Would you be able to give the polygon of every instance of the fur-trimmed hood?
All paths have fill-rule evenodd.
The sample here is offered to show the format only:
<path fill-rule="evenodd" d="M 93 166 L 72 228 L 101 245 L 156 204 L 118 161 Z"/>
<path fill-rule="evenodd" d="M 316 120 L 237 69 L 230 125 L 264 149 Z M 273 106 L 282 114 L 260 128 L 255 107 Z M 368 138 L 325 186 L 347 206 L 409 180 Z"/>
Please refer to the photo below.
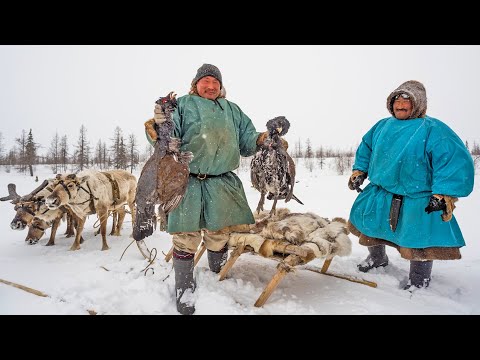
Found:
<path fill-rule="evenodd" d="M 423 84 L 418 81 L 414 80 L 410 80 L 402 84 L 389 95 L 386 102 L 387 108 L 391 115 L 394 116 L 393 107 L 394 97 L 400 94 L 405 93 L 409 95 L 412 103 L 413 109 L 412 114 L 408 119 L 422 118 L 426 116 L 427 106 L 427 101 L 426 90 Z"/>

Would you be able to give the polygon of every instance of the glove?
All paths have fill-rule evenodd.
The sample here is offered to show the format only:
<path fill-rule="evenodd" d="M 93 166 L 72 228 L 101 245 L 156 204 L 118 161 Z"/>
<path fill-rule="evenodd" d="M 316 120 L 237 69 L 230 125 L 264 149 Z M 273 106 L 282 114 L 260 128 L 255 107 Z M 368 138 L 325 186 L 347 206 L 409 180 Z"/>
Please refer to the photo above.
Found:
<path fill-rule="evenodd" d="M 158 136 L 154 126 L 155 124 L 155 119 L 150 119 L 144 123 L 146 134 L 152 139 L 153 143 L 156 141 Z"/>
<path fill-rule="evenodd" d="M 447 196 L 449 195 L 441 195 L 435 194 L 430 197 L 428 206 L 425 209 L 425 213 L 426 211 L 428 215 L 432 212 L 442 210 L 443 212 L 441 216 L 443 221 L 447 222 L 451 220 L 453 215 L 453 211 L 455 208 L 455 202 L 458 201 L 458 198 Z"/>
<path fill-rule="evenodd" d="M 366 178 L 367 178 L 368 174 L 363 172 L 359 170 L 354 170 L 348 181 L 348 186 L 350 190 L 357 190 L 357 192 L 361 192 L 360 186 L 361 186 Z"/>
<path fill-rule="evenodd" d="M 268 131 L 266 132 L 264 132 L 259 135 L 256 142 L 257 146 L 262 146 L 265 142 L 268 136 Z M 281 138 L 280 139 L 282 143 L 282 146 L 286 152 L 288 149 L 288 143 L 285 139 Z"/>

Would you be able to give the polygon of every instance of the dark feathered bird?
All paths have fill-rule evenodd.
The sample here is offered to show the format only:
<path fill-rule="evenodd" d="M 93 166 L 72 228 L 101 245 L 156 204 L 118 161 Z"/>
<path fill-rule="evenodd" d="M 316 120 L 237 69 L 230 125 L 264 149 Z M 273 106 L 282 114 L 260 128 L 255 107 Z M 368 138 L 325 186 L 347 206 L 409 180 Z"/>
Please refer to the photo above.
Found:
<path fill-rule="evenodd" d="M 162 97 L 155 102 L 161 107 L 164 116 L 161 120 L 157 120 L 154 127 L 157 134 L 157 139 L 154 146 L 154 152 L 142 169 L 138 182 L 135 200 L 136 206 L 135 223 L 133 227 L 133 238 L 138 241 L 152 234 L 156 224 L 155 205 L 159 204 L 160 227 L 162 231 L 166 230 L 167 215 L 179 205 L 186 191 L 189 177 L 189 164 L 193 156 L 192 152 L 180 152 L 180 139 L 171 138 L 174 127 L 171 115 L 178 105 L 175 96 L 172 91 L 166 97 Z"/>
<path fill-rule="evenodd" d="M 253 187 L 262 193 L 257 208 L 258 213 L 263 210 L 266 195 L 269 200 L 275 200 L 270 213 L 275 215 L 277 200 L 284 200 L 287 202 L 293 198 L 301 204 L 303 204 L 293 193 L 293 189 L 295 181 L 295 164 L 293 160 L 284 148 L 280 137 L 288 132 L 290 126 L 289 122 L 283 115 L 267 121 L 268 136 L 258 151 L 253 158 L 251 164 L 251 179 Z"/>

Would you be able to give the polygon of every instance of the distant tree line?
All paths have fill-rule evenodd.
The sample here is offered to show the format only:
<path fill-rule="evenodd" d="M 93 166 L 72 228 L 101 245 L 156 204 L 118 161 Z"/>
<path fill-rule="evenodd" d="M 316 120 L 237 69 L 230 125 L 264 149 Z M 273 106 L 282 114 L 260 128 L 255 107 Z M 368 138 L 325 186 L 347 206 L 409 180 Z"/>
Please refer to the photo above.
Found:
<path fill-rule="evenodd" d="M 6 151 L 2 134 L 0 131 L 0 165 L 5 165 L 8 173 L 12 168 L 19 172 L 34 176 L 33 165 L 50 165 L 53 173 L 77 172 L 89 168 L 96 168 L 101 170 L 112 169 L 121 169 L 133 172 L 141 162 L 147 160 L 154 150 L 149 144 L 145 148 L 143 154 L 140 154 L 137 140 L 134 134 L 130 134 L 125 138 L 120 127 L 116 127 L 109 142 L 99 140 L 93 150 L 88 140 L 86 127 L 81 125 L 76 143 L 72 146 L 66 135 L 55 133 L 50 141 L 50 145 L 45 154 L 40 155 L 39 150 L 43 147 L 35 141 L 32 129 L 28 131 L 22 130 L 21 135 L 15 139 L 15 144 L 10 150 Z"/>
<path fill-rule="evenodd" d="M 5 165 L 7 172 L 12 168 L 19 172 L 34 176 L 33 166 L 41 164 L 51 165 L 52 173 L 78 172 L 88 168 L 94 168 L 102 170 L 113 169 L 123 169 L 131 172 L 152 155 L 153 147 L 148 144 L 140 154 L 138 142 L 134 134 L 130 134 L 125 138 L 120 127 L 114 128 L 113 137 L 107 142 L 99 140 L 93 149 L 88 140 L 86 127 L 81 125 L 76 143 L 71 147 L 66 135 L 61 135 L 56 132 L 52 138 L 46 154 L 42 155 L 38 154 L 42 146 L 35 141 L 32 129 L 22 131 L 19 137 L 15 139 L 15 144 L 10 150 L 6 151 L 3 136 L 0 131 L 0 165 Z M 289 152 L 298 165 L 298 159 L 304 159 L 303 164 L 310 172 L 317 168 L 323 169 L 327 158 L 332 158 L 336 173 L 340 175 L 350 172 L 353 164 L 356 149 L 358 145 L 343 150 L 326 147 L 322 145 L 314 146 L 308 137 L 304 142 L 300 139 L 289 145 Z M 470 152 L 475 164 L 475 168 L 480 168 L 480 144 L 475 141 L 471 147 L 467 140 L 464 144 Z M 245 169 L 250 167 L 250 158 L 241 158 L 240 168 Z"/>

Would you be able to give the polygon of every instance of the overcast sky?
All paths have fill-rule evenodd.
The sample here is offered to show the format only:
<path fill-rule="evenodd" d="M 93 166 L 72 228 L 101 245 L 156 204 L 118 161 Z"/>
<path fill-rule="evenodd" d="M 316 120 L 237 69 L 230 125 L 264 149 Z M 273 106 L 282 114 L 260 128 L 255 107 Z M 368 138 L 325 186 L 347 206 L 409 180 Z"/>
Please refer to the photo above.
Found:
<path fill-rule="evenodd" d="M 291 143 L 309 138 L 315 148 L 321 145 L 338 148 L 356 147 L 364 133 L 380 119 L 389 116 L 386 106 L 386 97 L 402 82 L 413 79 L 422 82 L 427 89 L 428 105 L 427 114 L 445 122 L 464 140 L 480 142 L 480 122 L 478 117 L 480 73 L 480 46 L 443 46 L 423 45 L 407 46 L 315 45 L 281 46 L 219 46 L 184 45 L 180 46 L 38 46 L 0 46 L 0 129 L 7 149 L 11 148 L 23 129 L 32 129 L 35 141 L 43 146 L 39 153 L 45 153 L 56 130 L 60 136 L 67 134 L 72 151 L 82 124 L 87 127 L 87 137 L 93 150 L 99 138 L 108 141 L 112 138 L 114 126 L 120 126 L 125 137 L 132 133 L 136 135 L 142 152 L 146 144 L 143 124 L 153 113 L 155 99 L 173 90 L 180 96 L 186 94 L 198 67 L 204 63 L 210 63 L 220 67 L 228 99 L 238 105 L 252 120 L 258 131 L 264 131 L 266 121 L 281 114 L 291 121 L 291 127 L 286 139 Z"/>

